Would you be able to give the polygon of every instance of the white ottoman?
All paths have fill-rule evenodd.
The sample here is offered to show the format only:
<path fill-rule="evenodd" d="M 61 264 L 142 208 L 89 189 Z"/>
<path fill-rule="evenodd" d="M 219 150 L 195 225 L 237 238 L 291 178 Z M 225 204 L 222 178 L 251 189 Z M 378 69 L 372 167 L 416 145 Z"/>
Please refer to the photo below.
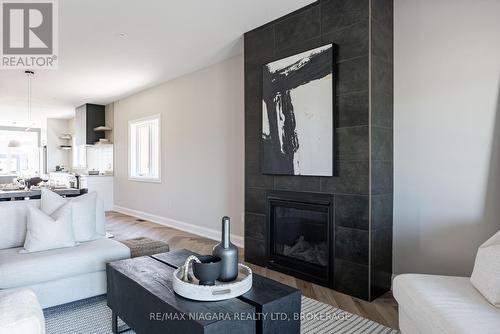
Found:
<path fill-rule="evenodd" d="M 45 321 L 41 307 L 34 292 L 28 289 L 13 289 L 9 290 L 0 290 L 0 334 L 45 334 Z"/>

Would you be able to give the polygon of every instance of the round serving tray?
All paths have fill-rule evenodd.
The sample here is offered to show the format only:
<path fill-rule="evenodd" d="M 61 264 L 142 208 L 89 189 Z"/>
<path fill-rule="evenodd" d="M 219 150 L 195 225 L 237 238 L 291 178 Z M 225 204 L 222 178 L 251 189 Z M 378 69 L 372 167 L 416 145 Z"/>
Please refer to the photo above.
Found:
<path fill-rule="evenodd" d="M 192 281 L 188 282 L 182 281 L 181 278 L 184 266 L 182 266 L 175 270 L 173 274 L 173 288 L 176 293 L 186 298 L 199 301 L 215 301 L 224 300 L 237 297 L 249 291 L 252 286 L 252 272 L 250 268 L 242 264 L 239 264 L 239 272 L 238 276 L 234 281 L 228 282 L 222 282 L 216 281 L 215 285 L 211 286 L 199 285 L 199 281 L 193 275 L 191 265 L 189 271 L 190 277 L 192 277 Z"/>

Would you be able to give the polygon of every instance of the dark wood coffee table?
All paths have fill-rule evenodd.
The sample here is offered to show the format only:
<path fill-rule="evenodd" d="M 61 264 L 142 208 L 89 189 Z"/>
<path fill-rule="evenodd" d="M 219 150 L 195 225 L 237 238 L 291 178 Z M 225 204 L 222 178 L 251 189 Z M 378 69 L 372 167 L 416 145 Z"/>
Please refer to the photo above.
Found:
<path fill-rule="evenodd" d="M 237 298 L 214 302 L 202 302 L 190 300 L 175 294 L 172 287 L 172 276 L 175 269 L 184 264 L 185 259 L 190 255 L 199 255 L 187 250 L 177 250 L 172 252 L 112 262 L 107 265 L 107 302 L 113 313 L 113 333 L 118 333 L 117 318 L 121 318 L 126 324 L 138 334 L 154 334 L 179 333 L 183 334 L 200 333 L 236 333 L 240 334 L 253 333 L 265 334 L 276 333 L 291 334 L 300 332 L 301 291 L 253 273 L 253 287 L 249 292 Z"/>

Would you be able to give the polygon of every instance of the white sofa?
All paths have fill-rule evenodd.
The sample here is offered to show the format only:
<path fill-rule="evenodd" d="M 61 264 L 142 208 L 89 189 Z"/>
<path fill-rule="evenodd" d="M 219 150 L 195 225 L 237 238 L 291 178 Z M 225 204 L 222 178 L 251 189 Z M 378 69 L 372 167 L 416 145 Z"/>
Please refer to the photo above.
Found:
<path fill-rule="evenodd" d="M 399 305 L 399 326 L 402 334 L 463 334 L 468 333 L 487 334 L 500 333 L 500 309 L 489 303 L 472 285 L 469 277 L 458 277 L 412 274 L 397 275 L 393 283 L 393 294 Z"/>
<path fill-rule="evenodd" d="M 106 293 L 106 263 L 131 257 L 129 248 L 117 241 L 105 238 L 82 243 L 74 247 L 64 248 L 32 253 L 19 253 L 23 246 L 26 234 L 26 230 L 28 205 L 40 207 L 40 200 L 0 202 L 0 290 L 20 288 L 28 288 L 34 291 L 42 307 L 45 308 L 70 302 Z"/>

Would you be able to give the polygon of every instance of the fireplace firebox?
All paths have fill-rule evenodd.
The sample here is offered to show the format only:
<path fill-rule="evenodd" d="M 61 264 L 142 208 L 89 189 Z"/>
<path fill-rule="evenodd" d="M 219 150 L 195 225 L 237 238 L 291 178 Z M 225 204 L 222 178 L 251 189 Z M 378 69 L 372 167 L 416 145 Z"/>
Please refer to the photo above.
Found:
<path fill-rule="evenodd" d="M 334 233 L 333 218 L 333 195 L 284 191 L 269 191 L 267 195 L 267 226 L 268 230 L 267 251 L 268 264 L 269 268 L 293 275 L 297 277 L 329 287 L 333 286 Z"/>

